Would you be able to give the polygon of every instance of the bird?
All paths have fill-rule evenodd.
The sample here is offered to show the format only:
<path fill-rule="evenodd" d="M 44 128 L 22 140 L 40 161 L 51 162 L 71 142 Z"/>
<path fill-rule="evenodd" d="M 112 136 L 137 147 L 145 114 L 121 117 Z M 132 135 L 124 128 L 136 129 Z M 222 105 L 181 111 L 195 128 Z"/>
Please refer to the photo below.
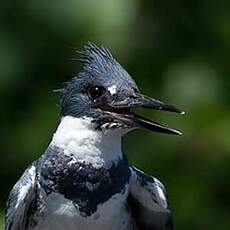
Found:
<path fill-rule="evenodd" d="M 122 67 L 105 46 L 87 42 L 78 53 L 78 59 L 82 64 L 82 69 L 59 89 L 54 91 L 60 95 L 60 122 L 47 148 L 39 158 L 31 163 L 13 187 L 9 195 L 6 207 L 5 224 L 5 230 L 97 230 L 101 229 L 108 230 L 173 230 L 173 220 L 172 213 L 164 185 L 156 178 L 143 172 L 130 163 L 123 151 L 122 144 L 123 136 L 135 129 L 141 128 L 162 133 L 181 135 L 181 132 L 138 115 L 135 111 L 139 108 L 145 108 L 172 112 L 183 114 L 184 112 L 174 106 L 144 95 L 140 91 L 130 74 Z"/>

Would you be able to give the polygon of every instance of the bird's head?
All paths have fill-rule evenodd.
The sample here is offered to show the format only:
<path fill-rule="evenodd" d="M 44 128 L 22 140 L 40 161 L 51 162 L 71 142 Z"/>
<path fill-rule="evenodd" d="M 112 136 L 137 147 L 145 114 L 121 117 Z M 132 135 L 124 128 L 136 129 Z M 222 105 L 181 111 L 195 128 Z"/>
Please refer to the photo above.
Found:
<path fill-rule="evenodd" d="M 104 47 L 99 47 L 89 42 L 80 53 L 80 60 L 84 63 L 83 68 L 78 75 L 66 83 L 65 87 L 59 91 L 61 94 L 61 98 L 60 103 L 62 116 L 70 116 L 80 118 L 90 118 L 95 125 L 95 128 L 103 130 L 108 129 L 114 130 L 121 129 L 128 131 L 134 128 L 144 128 L 155 131 L 172 134 L 182 134 L 178 131 L 167 127 L 140 116 L 134 113 L 133 109 L 141 107 L 158 110 L 162 110 L 179 113 L 184 113 L 175 107 L 141 94 L 135 82 L 128 73 L 113 57 L 109 50 Z"/>

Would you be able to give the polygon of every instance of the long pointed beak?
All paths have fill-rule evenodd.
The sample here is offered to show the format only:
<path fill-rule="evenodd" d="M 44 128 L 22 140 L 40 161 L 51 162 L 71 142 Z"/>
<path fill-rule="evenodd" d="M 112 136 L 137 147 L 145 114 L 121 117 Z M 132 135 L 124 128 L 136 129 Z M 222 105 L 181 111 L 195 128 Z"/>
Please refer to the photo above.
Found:
<path fill-rule="evenodd" d="M 181 114 L 184 114 L 184 111 L 181 110 L 172 105 L 167 104 L 159 100 L 154 99 L 144 95 L 142 95 L 141 94 L 137 96 L 136 103 L 135 102 L 136 106 L 134 107 L 140 107 L 153 109 L 157 110 L 161 110 L 166 111 L 173 112 Z"/>
<path fill-rule="evenodd" d="M 130 109 L 135 108 L 140 108 L 140 107 L 158 110 L 173 112 L 181 114 L 184 114 L 184 111 L 181 110 L 172 105 L 167 104 L 161 101 L 145 96 L 141 94 L 135 94 L 134 96 L 128 97 L 124 100 L 115 102 L 111 105 L 113 109 L 118 109 L 120 115 L 123 115 L 123 117 L 128 118 L 132 121 L 134 126 L 139 127 L 145 128 L 153 131 L 177 135 L 181 135 L 182 134 L 180 131 L 170 128 L 166 126 L 142 117 L 133 112 L 127 113 Z M 126 110 L 126 112 L 122 112 L 122 110 Z"/>

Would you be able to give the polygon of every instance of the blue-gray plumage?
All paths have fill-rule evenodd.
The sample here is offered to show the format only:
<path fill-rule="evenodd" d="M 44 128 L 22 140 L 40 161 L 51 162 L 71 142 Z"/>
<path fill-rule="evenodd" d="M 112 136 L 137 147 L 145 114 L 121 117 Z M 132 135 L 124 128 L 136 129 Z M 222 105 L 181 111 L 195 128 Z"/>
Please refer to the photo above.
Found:
<path fill-rule="evenodd" d="M 135 128 L 145 128 L 155 131 L 173 134 L 180 134 L 180 132 L 144 118 L 130 111 L 134 108 L 143 107 L 182 113 L 175 107 L 141 94 L 137 86 L 131 77 L 105 47 L 99 47 L 89 42 L 80 53 L 80 60 L 84 63 L 82 71 L 65 85 L 63 89 L 58 90 L 61 96 L 60 104 L 61 110 L 61 121 L 50 144 L 44 154 L 27 168 L 10 193 L 7 204 L 5 226 L 5 230 L 48 230 L 52 229 L 63 230 L 103 229 L 108 230 L 145 230 L 149 229 L 160 230 L 169 230 L 173 229 L 171 212 L 167 201 L 165 189 L 159 180 L 144 173 L 128 163 L 128 161 L 122 151 L 122 136 Z"/>

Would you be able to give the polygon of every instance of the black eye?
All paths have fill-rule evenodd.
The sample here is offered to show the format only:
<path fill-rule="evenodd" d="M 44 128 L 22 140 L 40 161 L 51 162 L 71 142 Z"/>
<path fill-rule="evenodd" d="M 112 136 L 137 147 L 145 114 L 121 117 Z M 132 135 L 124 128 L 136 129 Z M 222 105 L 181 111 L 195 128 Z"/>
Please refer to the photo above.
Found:
<path fill-rule="evenodd" d="M 100 97 L 105 92 L 105 88 L 101 86 L 92 86 L 94 87 L 90 87 L 88 90 L 88 95 L 89 95 L 91 99 L 96 99 Z"/>

